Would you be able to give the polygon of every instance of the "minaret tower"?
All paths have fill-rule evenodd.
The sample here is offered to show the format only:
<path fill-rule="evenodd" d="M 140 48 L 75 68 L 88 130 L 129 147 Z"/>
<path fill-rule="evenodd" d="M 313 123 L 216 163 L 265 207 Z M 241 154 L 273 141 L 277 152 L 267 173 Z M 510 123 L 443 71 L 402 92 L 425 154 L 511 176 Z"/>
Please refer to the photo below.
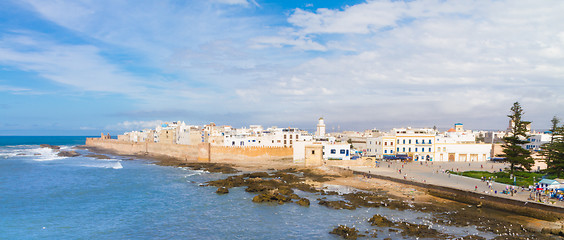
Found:
<path fill-rule="evenodd" d="M 322 137 L 325 136 L 326 131 L 326 127 L 324 123 L 324 120 L 321 116 L 321 119 L 320 117 L 317 125 L 317 129 L 316 136 Z"/>

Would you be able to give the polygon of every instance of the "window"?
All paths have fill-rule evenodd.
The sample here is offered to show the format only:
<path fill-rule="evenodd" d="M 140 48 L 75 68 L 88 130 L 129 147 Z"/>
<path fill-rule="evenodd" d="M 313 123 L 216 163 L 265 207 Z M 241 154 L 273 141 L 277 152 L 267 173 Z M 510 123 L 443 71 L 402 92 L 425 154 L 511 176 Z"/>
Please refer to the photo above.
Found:
<path fill-rule="evenodd" d="M 401 143 L 400 142 L 399 138 L 397 141 L 397 144 Z"/>
<path fill-rule="evenodd" d="M 340 154 L 345 154 L 346 150 L 345 152 L 345 149 L 341 149 L 340 152 Z"/>
<path fill-rule="evenodd" d="M 292 139 L 293 137 L 293 135 L 289 135 L 291 136 L 288 138 Z"/>
<path fill-rule="evenodd" d="M 336 154 L 336 150 L 334 149 L 332 149 L 330 150 L 331 154 Z"/>
<path fill-rule="evenodd" d="M 393 146 L 393 142 L 390 142 L 390 145 Z"/>
<path fill-rule="evenodd" d="M 440 147 L 437 147 L 437 152 L 440 152 Z"/>
<path fill-rule="evenodd" d="M 419 142 L 416 138 L 415 143 L 418 144 L 419 144 Z"/>
<path fill-rule="evenodd" d="M 397 149 L 397 152 L 399 152 L 399 146 Z"/>
<path fill-rule="evenodd" d="M 432 140 L 430 138 L 428 141 L 429 144 L 432 144 Z"/>
<path fill-rule="evenodd" d="M 411 152 L 411 147 L 408 148 L 409 152 Z"/>
<path fill-rule="evenodd" d="M 384 150 L 384 153 L 387 153 L 387 150 Z"/>
<path fill-rule="evenodd" d="M 284 140 L 284 144 L 287 144 L 287 142 L 288 141 Z"/>
<path fill-rule="evenodd" d="M 403 150 L 404 153 L 405 151 L 405 147 L 404 146 L 402 150 Z"/>
<path fill-rule="evenodd" d="M 446 152 L 446 147 L 443 147 L 443 152 Z"/>
<path fill-rule="evenodd" d="M 292 140 L 290 140 L 290 144 L 292 144 Z"/>
<path fill-rule="evenodd" d="M 418 148 L 415 148 L 415 152 L 419 151 L 418 150 Z"/>
<path fill-rule="evenodd" d="M 387 146 L 387 142 L 384 142 L 384 145 Z"/>
<path fill-rule="evenodd" d="M 403 140 L 403 144 L 407 143 L 406 142 L 404 138 Z"/>
<path fill-rule="evenodd" d="M 390 153 L 393 153 L 393 150 L 390 150 Z"/>
<path fill-rule="evenodd" d="M 423 153 L 425 151 L 423 147 L 421 150 Z"/>
<path fill-rule="evenodd" d="M 312 149 L 311 154 L 315 154 L 315 150 L 313 150 Z"/>
<path fill-rule="evenodd" d="M 409 139 L 409 143 L 410 145 L 412 141 L 410 140 L 412 139 Z"/>
<path fill-rule="evenodd" d="M 429 148 L 429 152 L 433 151 L 432 150 L 432 148 Z"/>

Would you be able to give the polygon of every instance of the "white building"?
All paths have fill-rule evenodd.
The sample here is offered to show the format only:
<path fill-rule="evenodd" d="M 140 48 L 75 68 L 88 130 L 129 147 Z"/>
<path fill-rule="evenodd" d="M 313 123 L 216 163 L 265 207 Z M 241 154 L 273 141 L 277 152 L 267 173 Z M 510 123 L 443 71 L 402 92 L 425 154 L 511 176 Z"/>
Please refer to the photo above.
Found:
<path fill-rule="evenodd" d="M 408 128 L 394 128 L 387 134 L 374 138 L 367 138 L 367 155 L 375 157 L 378 159 L 410 159 L 414 161 L 485 161 L 490 160 L 492 144 L 481 144 L 475 142 L 475 134 L 471 131 L 464 130 L 462 123 L 456 123 L 453 128 L 439 135 L 435 130 L 427 128 L 416 129 Z"/>
<path fill-rule="evenodd" d="M 332 143 L 325 141 L 299 141 L 294 144 L 293 152 L 294 162 L 299 163 L 303 162 L 306 156 L 305 150 L 306 146 L 317 145 L 323 145 L 323 160 L 351 160 L 351 154 L 350 149 L 351 145 L 347 143 Z"/>
<path fill-rule="evenodd" d="M 523 145 L 521 146 L 524 148 L 531 151 L 540 151 L 542 145 L 550 142 L 551 136 L 550 132 L 546 132 L 542 133 L 538 132 L 534 132 L 530 134 L 530 136 L 526 139 L 530 142 Z"/>
<path fill-rule="evenodd" d="M 367 138 L 367 156 L 372 156 L 381 159 L 391 158 L 412 159 L 415 161 L 429 161 L 433 160 L 434 152 L 434 145 L 436 132 L 432 129 L 426 128 L 417 129 L 407 128 L 394 128 L 388 133 L 375 138 Z"/>
<path fill-rule="evenodd" d="M 225 134 L 223 146 L 256 146 L 279 147 L 293 147 L 294 143 L 301 140 L 311 140 L 312 136 L 307 135 L 307 132 L 294 128 L 282 128 L 272 127 L 265 130 L 257 125 L 253 125 L 248 129 L 237 129 L 237 131 L 233 131 Z"/>
<path fill-rule="evenodd" d="M 351 152 L 350 154 L 351 145 L 347 143 L 336 143 L 322 142 L 323 146 L 323 159 L 326 160 L 348 160 L 352 159 L 350 158 Z"/>
<path fill-rule="evenodd" d="M 320 137 L 324 137 L 326 133 L 326 127 L 324 123 L 324 119 L 323 118 L 319 118 L 317 126 L 316 136 Z"/>

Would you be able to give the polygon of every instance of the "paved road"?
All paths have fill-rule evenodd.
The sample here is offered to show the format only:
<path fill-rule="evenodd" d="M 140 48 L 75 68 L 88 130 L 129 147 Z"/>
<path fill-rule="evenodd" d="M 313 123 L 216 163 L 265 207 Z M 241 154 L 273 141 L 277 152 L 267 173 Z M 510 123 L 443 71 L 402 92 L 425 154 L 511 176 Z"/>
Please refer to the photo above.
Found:
<path fill-rule="evenodd" d="M 375 174 L 401 179 L 405 179 L 414 181 L 455 188 L 470 191 L 477 191 L 483 193 L 524 201 L 528 201 L 530 194 L 528 191 L 521 191 L 520 187 L 514 196 L 509 195 L 500 193 L 510 185 L 493 182 L 491 188 L 488 187 L 487 183 L 477 179 L 456 175 L 446 173 L 445 170 L 458 171 L 467 171 L 471 170 L 486 171 L 499 171 L 509 165 L 508 164 L 487 162 L 412 162 L 407 164 L 399 162 L 381 162 L 377 167 L 350 167 L 350 169 L 358 171 L 369 172 Z M 560 201 L 556 201 L 553 205 L 564 207 L 564 202 Z"/>

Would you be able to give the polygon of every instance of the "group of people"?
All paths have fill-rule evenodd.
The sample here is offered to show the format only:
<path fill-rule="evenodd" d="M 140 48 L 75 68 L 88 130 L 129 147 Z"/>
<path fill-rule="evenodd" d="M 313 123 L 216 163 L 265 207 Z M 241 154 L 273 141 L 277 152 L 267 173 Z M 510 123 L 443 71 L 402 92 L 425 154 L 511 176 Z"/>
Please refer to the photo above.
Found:
<path fill-rule="evenodd" d="M 536 187 L 532 189 L 530 194 L 529 199 L 541 202 L 547 202 L 551 199 L 555 199 L 560 201 L 564 201 L 564 192 L 561 190 L 552 189 L 546 188 L 541 188 L 537 185 Z"/>

